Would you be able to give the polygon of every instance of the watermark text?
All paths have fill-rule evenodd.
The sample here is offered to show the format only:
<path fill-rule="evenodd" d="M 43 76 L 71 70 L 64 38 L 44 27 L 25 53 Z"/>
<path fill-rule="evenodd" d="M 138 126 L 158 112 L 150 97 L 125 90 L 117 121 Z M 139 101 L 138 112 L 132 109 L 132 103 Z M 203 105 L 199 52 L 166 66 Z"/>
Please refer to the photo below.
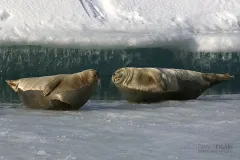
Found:
<path fill-rule="evenodd" d="M 221 153 L 219 152 L 227 153 L 232 152 L 233 148 L 233 145 L 231 144 L 198 144 L 198 152 L 210 152 Z"/>

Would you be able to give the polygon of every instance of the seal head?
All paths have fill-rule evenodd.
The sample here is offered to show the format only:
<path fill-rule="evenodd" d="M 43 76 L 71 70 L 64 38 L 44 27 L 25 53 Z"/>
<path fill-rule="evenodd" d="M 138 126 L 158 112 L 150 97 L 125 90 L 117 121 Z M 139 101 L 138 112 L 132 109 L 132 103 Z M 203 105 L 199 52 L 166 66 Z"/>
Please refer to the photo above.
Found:
<path fill-rule="evenodd" d="M 156 99 L 156 94 L 157 94 L 166 90 L 166 87 L 164 79 L 162 79 L 162 75 L 158 69 L 152 68 L 139 68 L 127 67 L 125 68 L 121 68 L 115 71 L 112 76 L 112 81 L 119 90 L 123 97 L 127 99 L 128 101 L 133 102 L 139 102 L 139 103 L 143 101 L 145 102 L 156 101 L 153 99 Z"/>

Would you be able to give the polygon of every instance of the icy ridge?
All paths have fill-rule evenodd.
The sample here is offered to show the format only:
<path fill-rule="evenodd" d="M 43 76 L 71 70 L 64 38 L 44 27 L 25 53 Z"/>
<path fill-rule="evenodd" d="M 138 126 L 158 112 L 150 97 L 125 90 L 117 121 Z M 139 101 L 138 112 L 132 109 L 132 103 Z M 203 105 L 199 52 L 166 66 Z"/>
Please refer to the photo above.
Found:
<path fill-rule="evenodd" d="M 240 0 L 173 0 L 169 1 L 161 0 L 153 0 L 149 1 L 143 0 L 72 0 L 67 1 L 63 0 L 43 0 L 39 1 L 35 0 L 0 0 L 0 45 L 21 44 L 51 45 L 82 48 L 111 48 L 134 47 L 161 47 L 179 48 L 192 51 L 240 51 Z"/>

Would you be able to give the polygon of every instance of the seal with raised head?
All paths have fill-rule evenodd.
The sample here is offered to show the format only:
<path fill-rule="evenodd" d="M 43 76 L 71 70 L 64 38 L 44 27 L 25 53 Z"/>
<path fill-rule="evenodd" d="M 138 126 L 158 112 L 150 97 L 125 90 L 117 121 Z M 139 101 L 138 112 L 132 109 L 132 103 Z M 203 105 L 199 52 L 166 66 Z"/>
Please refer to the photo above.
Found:
<path fill-rule="evenodd" d="M 130 102 L 141 103 L 146 103 L 157 102 L 167 100 L 186 100 L 195 99 L 199 97 L 205 90 L 223 81 L 232 79 L 235 76 L 230 76 L 229 73 L 225 74 L 205 73 L 188 70 L 179 69 L 157 68 L 141 68 L 127 67 L 118 69 L 113 73 L 112 77 L 112 81 L 126 100 Z"/>
<path fill-rule="evenodd" d="M 77 110 L 85 104 L 90 98 L 93 92 L 96 88 L 100 80 L 100 76 L 98 72 L 92 69 L 88 69 L 81 72 L 76 73 L 72 74 L 62 74 L 50 76 L 37 77 L 25 78 L 14 80 L 6 80 L 9 86 L 16 92 L 17 92 L 21 100 L 26 107 L 31 108 L 38 109 L 61 110 Z"/>

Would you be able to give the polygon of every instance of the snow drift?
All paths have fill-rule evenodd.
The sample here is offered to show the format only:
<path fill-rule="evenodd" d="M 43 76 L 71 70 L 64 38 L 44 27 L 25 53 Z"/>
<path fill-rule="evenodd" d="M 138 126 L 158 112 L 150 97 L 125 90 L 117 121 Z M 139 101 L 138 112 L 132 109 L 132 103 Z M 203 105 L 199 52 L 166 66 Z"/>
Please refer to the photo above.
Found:
<path fill-rule="evenodd" d="M 20 44 L 49 45 L 83 48 L 114 48 L 137 47 L 161 47 L 178 48 L 193 51 L 240 51 L 240 0 L 173 0 L 169 1 L 163 0 L 152 0 L 150 1 L 142 0 L 52 0 L 0 0 L 0 45 Z"/>

